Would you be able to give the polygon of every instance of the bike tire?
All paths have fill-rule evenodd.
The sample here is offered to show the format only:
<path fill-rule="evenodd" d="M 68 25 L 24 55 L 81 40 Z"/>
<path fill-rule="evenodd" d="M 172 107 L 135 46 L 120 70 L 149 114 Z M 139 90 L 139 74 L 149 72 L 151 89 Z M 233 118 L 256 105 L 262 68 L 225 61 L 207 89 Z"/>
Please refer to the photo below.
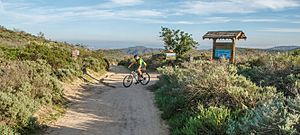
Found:
<path fill-rule="evenodd" d="M 150 75 L 146 72 L 144 72 L 143 75 L 143 80 L 141 82 L 142 85 L 147 85 L 150 81 Z"/>
<path fill-rule="evenodd" d="M 123 82 L 123 86 L 126 88 L 130 87 L 132 85 L 133 81 L 133 77 L 130 75 L 128 75 L 124 77 Z M 128 83 L 128 84 L 127 85 L 127 83 Z"/>

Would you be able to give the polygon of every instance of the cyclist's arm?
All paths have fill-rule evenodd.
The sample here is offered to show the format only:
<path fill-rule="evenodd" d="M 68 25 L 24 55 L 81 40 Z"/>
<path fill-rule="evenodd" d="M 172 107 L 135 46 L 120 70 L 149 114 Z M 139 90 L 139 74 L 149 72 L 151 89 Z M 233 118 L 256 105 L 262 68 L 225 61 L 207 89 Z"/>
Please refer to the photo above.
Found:
<path fill-rule="evenodd" d="M 132 68 L 130 67 L 135 63 L 133 62 L 132 61 L 128 67 L 128 68 Z"/>

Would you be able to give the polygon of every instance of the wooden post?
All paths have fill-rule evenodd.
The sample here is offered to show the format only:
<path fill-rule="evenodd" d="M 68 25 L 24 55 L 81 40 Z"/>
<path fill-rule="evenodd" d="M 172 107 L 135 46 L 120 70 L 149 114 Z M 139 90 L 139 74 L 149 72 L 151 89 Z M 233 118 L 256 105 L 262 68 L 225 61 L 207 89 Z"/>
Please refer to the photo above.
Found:
<path fill-rule="evenodd" d="M 232 39 L 232 49 L 230 62 L 233 64 L 235 63 L 235 59 L 236 49 L 236 39 Z"/>
<path fill-rule="evenodd" d="M 216 44 L 216 40 L 218 39 L 213 39 L 213 43 L 212 56 L 212 60 L 216 59 L 215 58 L 215 54 Z"/>

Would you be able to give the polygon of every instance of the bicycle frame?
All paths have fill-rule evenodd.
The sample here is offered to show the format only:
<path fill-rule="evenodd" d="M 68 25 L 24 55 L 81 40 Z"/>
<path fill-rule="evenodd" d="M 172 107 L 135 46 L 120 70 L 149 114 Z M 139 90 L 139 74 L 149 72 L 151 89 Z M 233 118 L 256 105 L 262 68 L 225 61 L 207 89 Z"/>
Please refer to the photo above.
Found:
<path fill-rule="evenodd" d="M 131 71 L 130 75 L 138 82 L 139 80 L 138 79 L 138 75 L 137 71 Z"/>

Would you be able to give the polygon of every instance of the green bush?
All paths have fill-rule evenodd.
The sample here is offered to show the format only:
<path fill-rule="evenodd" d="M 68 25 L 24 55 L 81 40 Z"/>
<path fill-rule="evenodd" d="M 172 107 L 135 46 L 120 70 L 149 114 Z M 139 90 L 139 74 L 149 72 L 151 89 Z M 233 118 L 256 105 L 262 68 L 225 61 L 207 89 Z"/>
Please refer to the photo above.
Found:
<path fill-rule="evenodd" d="M 296 50 L 291 52 L 291 55 L 296 56 L 300 56 L 300 49 L 298 49 Z"/>
<path fill-rule="evenodd" d="M 7 61 L 7 59 L 11 60 L 15 60 L 18 59 L 18 55 L 19 55 L 21 49 L 19 48 L 10 48 L 2 46 L 0 46 L 0 53 L 1 51 L 0 55 L 1 57 L 6 59 Z"/>
<path fill-rule="evenodd" d="M 173 115 L 181 111 L 187 107 L 186 100 L 184 96 L 182 96 L 180 92 L 175 90 L 175 89 L 164 87 L 160 88 L 162 89 L 156 91 L 155 94 L 156 95 L 155 99 L 157 104 L 160 109 L 161 107 L 162 113 L 162 118 L 167 119 L 171 118 Z"/>
<path fill-rule="evenodd" d="M 206 62 L 202 61 L 197 62 L 184 64 L 182 68 L 168 68 L 160 69 L 161 74 L 169 76 L 169 83 L 179 87 L 186 95 L 188 99 L 189 104 L 194 104 L 196 105 L 199 100 L 204 106 L 218 106 L 222 105 L 228 107 L 232 109 L 245 109 L 249 107 L 254 107 L 258 101 L 262 101 L 271 98 L 275 95 L 275 89 L 267 87 L 265 88 L 258 87 L 253 83 L 244 77 L 237 74 L 237 70 L 234 66 L 220 65 L 213 63 Z"/>
<path fill-rule="evenodd" d="M 277 88 L 278 92 L 282 92 L 287 96 L 295 96 L 300 93 L 300 88 L 299 84 L 300 80 L 300 55 L 296 55 L 297 50 L 293 53 L 277 54 L 271 54 L 256 58 L 248 61 L 243 64 L 239 65 L 239 74 L 243 75 L 250 79 L 258 85 L 265 86 L 274 86 Z"/>
<path fill-rule="evenodd" d="M 30 60 L 35 61 L 39 59 L 43 59 L 47 61 L 48 64 L 52 66 L 52 68 L 56 69 L 63 68 L 68 68 L 68 67 L 70 64 L 75 62 L 73 58 L 72 60 L 71 53 L 71 49 L 64 46 L 63 45 L 61 46 L 54 44 L 48 43 L 44 43 L 32 42 L 31 44 L 27 45 L 26 46 L 19 55 L 19 58 L 22 60 Z"/>
<path fill-rule="evenodd" d="M 6 125 L 1 125 L 0 123 L 0 133 L 3 135 L 20 135 L 20 133 L 19 133 L 13 128 Z"/>
<path fill-rule="evenodd" d="M 298 125 L 300 116 L 299 112 L 291 111 L 292 110 L 285 102 L 284 97 L 281 96 L 274 99 L 272 99 L 267 102 L 261 104 L 257 106 L 258 107 L 246 111 L 245 115 L 241 117 L 236 120 L 230 120 L 230 125 L 227 131 L 228 134 L 236 135 L 243 134 L 255 134 L 259 135 L 272 134 L 299 134 L 300 132 L 296 130 L 295 125 Z M 295 103 L 295 101 L 291 100 L 290 103 Z M 296 105 L 300 105 L 298 101 Z"/>
<path fill-rule="evenodd" d="M 102 71 L 106 69 L 106 64 L 104 60 L 105 59 L 96 59 L 96 58 L 89 56 L 91 57 L 87 57 L 83 59 L 84 64 L 85 68 L 88 68 L 94 71 L 98 72 Z"/>
<path fill-rule="evenodd" d="M 181 134 L 190 135 L 197 135 L 202 134 L 217 135 L 226 134 L 228 120 L 231 116 L 231 113 L 229 109 L 225 107 L 214 107 L 204 108 L 203 105 L 199 105 L 199 106 L 196 111 L 197 111 L 196 116 L 192 117 L 190 117 L 185 125 L 181 130 Z"/>
<path fill-rule="evenodd" d="M 51 66 L 46 63 L 46 61 L 40 60 L 35 61 L 10 61 L 4 62 L 0 64 L 1 73 L 0 78 L 0 121 L 4 122 L 4 125 L 1 124 L 3 128 L 5 125 L 12 128 L 17 131 L 21 133 L 36 126 L 35 120 L 32 116 L 33 114 L 41 105 L 61 103 L 63 102 L 63 96 L 62 89 L 56 78 L 50 75 L 52 74 Z M 9 128 L 5 128 L 2 130 L 8 131 Z"/>

